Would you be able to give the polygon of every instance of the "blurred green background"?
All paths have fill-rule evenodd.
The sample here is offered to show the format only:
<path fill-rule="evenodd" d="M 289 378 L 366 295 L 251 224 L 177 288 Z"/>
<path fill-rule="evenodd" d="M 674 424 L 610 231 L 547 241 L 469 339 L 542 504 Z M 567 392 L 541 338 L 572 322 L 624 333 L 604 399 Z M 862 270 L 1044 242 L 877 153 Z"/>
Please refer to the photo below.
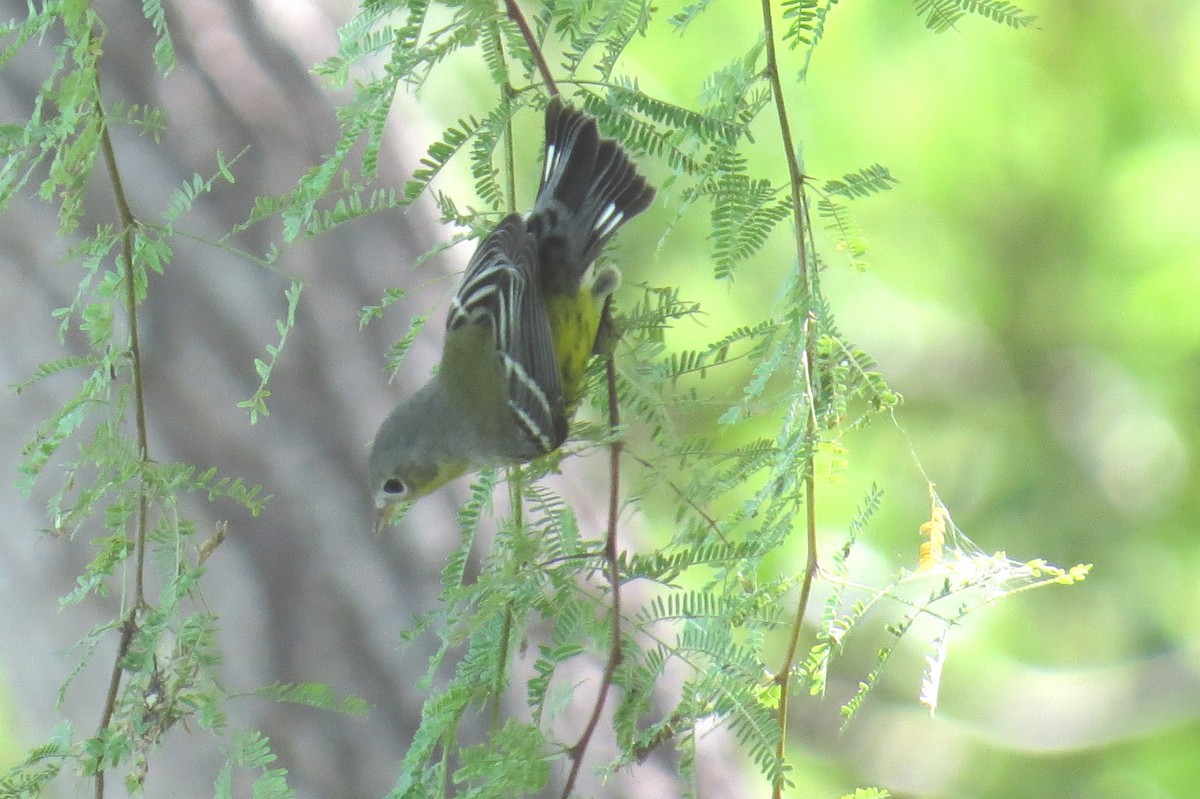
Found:
<path fill-rule="evenodd" d="M 819 230 L 825 290 L 843 333 L 876 358 L 889 383 L 906 398 L 897 415 L 902 431 L 882 420 L 846 439 L 848 464 L 820 486 L 822 545 L 832 551 L 844 542 L 846 524 L 872 481 L 888 495 L 852 561 L 852 578 L 879 586 L 916 560 L 919 525 L 929 518 L 928 475 L 960 528 L 986 553 L 1004 551 L 1018 562 L 1040 557 L 1064 567 L 1092 562 L 1093 574 L 1078 587 L 1039 589 L 971 615 L 952 637 L 936 719 L 916 701 L 925 650 L 902 645 L 855 723 L 841 736 L 837 711 L 872 666 L 883 622 L 871 616 L 834 667 L 826 700 L 801 700 L 793 747 L 795 796 L 830 796 L 871 784 L 913 797 L 1200 797 L 1200 528 L 1192 518 L 1200 497 L 1194 459 L 1200 426 L 1200 3 L 1184 0 L 1021 3 L 1038 21 L 1018 31 L 969 15 L 947 34 L 930 33 L 910 3 L 874 1 L 834 5 L 804 84 L 790 83 L 788 102 L 807 174 L 819 182 L 879 162 L 901 181 L 896 190 L 851 204 L 867 240 L 869 269 L 858 273 Z M 666 184 L 654 209 L 620 237 L 620 258 L 627 281 L 676 286 L 703 304 L 702 328 L 687 320 L 669 335 L 674 345 L 694 347 L 759 318 L 795 259 L 786 226 L 729 284 L 711 280 L 707 215 L 697 207 L 658 242 L 679 196 Z M 694 108 L 703 79 L 751 49 L 762 29 L 759 3 L 715 3 L 680 35 L 670 31 L 667 6 L 622 62 L 648 93 Z M 758 175 L 782 181 L 786 174 L 772 112 L 760 117 L 751 162 Z M 448 121 L 463 113 L 459 98 L 434 83 L 423 99 Z M 780 49 L 791 78 L 801 69 L 803 52 Z M 803 564 L 802 536 L 797 535 L 792 569 Z M 477 84 L 482 103 L 492 95 L 482 76 Z M 666 172 L 642 164 L 661 185 Z"/>
<path fill-rule="evenodd" d="M 1199 497 L 1195 458 L 1200 412 L 1200 3 L 1144 2 L 1023 2 L 1039 19 L 1019 32 L 970 16 L 945 35 L 929 33 L 907 3 L 866 2 L 834 6 L 806 84 L 792 89 L 788 107 L 799 124 L 806 173 L 825 180 L 879 161 L 902 181 L 896 190 L 852 206 L 869 242 L 869 271 L 858 274 L 825 243 L 824 286 L 844 333 L 874 355 L 894 389 L 906 397 L 897 417 L 958 525 L 987 553 L 1003 550 L 1019 561 L 1041 556 L 1062 566 L 1094 562 L 1094 573 L 1079 587 L 1041 589 L 971 616 L 952 641 L 938 715 L 932 721 L 916 701 L 921 653 L 895 658 L 859 720 L 843 737 L 830 736 L 829 718 L 854 688 L 832 689 L 812 728 L 794 724 L 812 757 L 795 763 L 796 796 L 823 796 L 874 783 L 903 796 L 996 797 L 1200 797 L 1200 538 L 1194 518 Z M 928 508 L 927 486 L 903 433 L 883 422 L 849 437 L 849 469 L 821 490 L 823 534 L 839 544 L 851 510 L 872 480 L 889 492 L 857 561 L 867 582 L 913 561 Z M 727 3 L 679 37 L 638 49 L 643 88 L 693 105 L 701 78 L 748 49 L 759 29 L 758 5 Z M 732 285 L 700 289 L 710 326 L 704 340 L 756 317 L 793 256 L 783 230 L 769 250 L 741 269 Z M 672 234 L 655 268 L 675 271 L 655 282 L 690 285 L 684 274 L 704 259 L 704 215 L 696 214 Z M 777 132 L 764 125 L 758 136 L 763 174 L 782 178 Z M 875 642 L 834 668 L 854 682 L 870 668 Z"/>

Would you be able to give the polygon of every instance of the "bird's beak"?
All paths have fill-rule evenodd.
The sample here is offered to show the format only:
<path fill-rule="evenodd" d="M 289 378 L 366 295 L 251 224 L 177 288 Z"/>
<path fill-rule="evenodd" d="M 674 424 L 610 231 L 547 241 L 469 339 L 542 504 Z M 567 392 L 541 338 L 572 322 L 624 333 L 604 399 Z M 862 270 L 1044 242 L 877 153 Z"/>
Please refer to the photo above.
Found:
<path fill-rule="evenodd" d="M 386 502 L 378 502 L 375 529 L 376 535 L 381 535 L 386 525 L 399 523 L 414 502 L 405 500 Z"/>
<path fill-rule="evenodd" d="M 389 521 L 391 514 L 391 506 L 386 504 L 377 508 L 376 521 L 374 529 L 376 536 L 380 536 Z"/>

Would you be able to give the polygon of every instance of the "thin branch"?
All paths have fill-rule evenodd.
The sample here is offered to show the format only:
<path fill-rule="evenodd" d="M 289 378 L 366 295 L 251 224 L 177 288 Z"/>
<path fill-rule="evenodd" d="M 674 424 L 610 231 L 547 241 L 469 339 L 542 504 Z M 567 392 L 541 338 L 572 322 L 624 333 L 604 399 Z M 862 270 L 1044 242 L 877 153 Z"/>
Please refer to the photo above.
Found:
<path fill-rule="evenodd" d="M 778 720 L 780 736 L 777 746 L 777 756 L 780 763 L 784 762 L 786 750 L 787 716 L 789 705 L 791 677 L 797 654 L 803 621 L 810 598 L 812 585 L 815 577 L 820 571 L 817 556 L 815 494 L 811 449 L 810 454 L 805 457 L 804 485 L 805 489 L 807 558 L 794 618 L 791 625 L 788 643 L 782 663 L 774 678 L 779 689 Z M 808 390 L 812 393 L 812 361 L 807 346 L 804 353 L 802 367 L 807 378 Z M 810 411 L 807 423 L 806 440 L 812 441 L 815 434 L 815 413 Z M 783 784 L 781 780 L 773 785 L 773 799 L 781 799 Z M 814 340 L 809 327 L 810 317 L 805 323 L 804 332 L 809 342 Z"/>
<path fill-rule="evenodd" d="M 570 750 L 572 765 L 563 789 L 563 799 L 571 796 L 587 748 L 596 729 L 617 669 L 621 661 L 620 580 L 617 544 L 617 521 L 619 513 L 619 477 L 622 442 L 615 436 L 620 423 L 614 358 L 611 351 L 606 355 L 606 367 L 609 407 L 609 425 L 615 435 L 610 447 L 610 484 L 608 524 L 604 551 L 612 597 L 611 618 L 611 646 L 593 711 L 578 741 Z M 553 96 L 559 92 L 540 47 L 526 19 L 514 0 L 505 0 L 506 11 L 509 18 L 518 25 L 548 91 Z M 611 330 L 610 306 L 606 303 L 602 314 L 601 331 Z M 511 86 L 506 86 L 506 102 L 512 91 Z"/>
<path fill-rule="evenodd" d="M 548 91 L 551 96 L 558 95 L 559 91 L 542 52 L 526 19 L 514 0 L 505 0 L 506 13 L 509 18 L 517 24 L 535 61 L 535 63 Z"/>
<path fill-rule="evenodd" d="M 97 76 L 95 109 L 99 120 L 101 148 L 114 192 L 114 198 L 122 233 L 122 259 L 124 267 L 125 299 L 129 330 L 129 350 L 132 374 L 136 437 L 139 461 L 143 471 L 139 478 L 138 510 L 136 519 L 134 597 L 125 615 L 109 687 L 97 735 L 107 728 L 114 714 L 123 670 L 121 664 L 127 654 L 138 625 L 136 616 L 146 605 L 144 583 L 149 502 L 144 471 L 150 464 L 140 345 L 134 260 L 134 232 L 138 223 L 132 212 L 124 190 L 104 109 L 100 97 L 100 84 Z M 95 778 L 95 798 L 103 799 L 105 790 L 104 768 L 102 762 Z"/>
<path fill-rule="evenodd" d="M 489 722 L 489 729 L 493 734 L 500 729 L 503 693 L 505 685 L 504 675 L 507 669 L 508 655 L 510 648 L 513 620 L 511 603 L 505 607 L 497 656 L 496 672 L 492 690 L 492 707 Z"/>
<path fill-rule="evenodd" d="M 805 237 L 803 188 L 804 180 L 792 138 L 789 119 L 787 114 L 775 45 L 771 6 L 770 0 L 762 0 L 763 21 L 766 41 L 767 72 L 775 102 L 781 137 L 789 172 L 792 204 L 794 232 L 799 265 L 799 277 L 802 285 L 808 287 L 808 263 Z"/>
<path fill-rule="evenodd" d="M 100 116 L 100 142 L 111 180 L 120 223 L 122 228 L 122 260 L 124 264 L 125 299 L 129 330 L 129 346 L 132 369 L 136 432 L 139 460 L 144 467 L 150 463 L 138 321 L 134 261 L 134 230 L 138 223 L 131 211 L 123 187 L 110 134 L 99 99 L 99 85 L 97 84 L 97 111 Z M 148 500 L 143 477 L 139 493 L 139 510 L 136 522 L 136 565 L 134 607 L 142 607 L 145 603 L 144 578 Z"/>
<path fill-rule="evenodd" d="M 605 546 L 605 554 L 612 597 L 611 616 L 611 641 L 609 653 L 593 710 L 586 726 L 577 743 L 569 750 L 572 763 L 561 797 L 566 799 L 571 795 L 588 746 L 597 726 L 617 669 L 622 660 L 621 647 L 620 580 L 617 544 L 617 523 L 620 506 L 619 495 L 620 459 L 623 443 L 617 435 L 620 423 L 618 404 L 615 358 L 610 350 L 605 358 L 609 414 L 608 420 L 614 438 L 610 446 L 610 479 L 609 512 Z M 609 319 L 610 306 L 606 302 L 603 313 L 602 330 Z"/>
<path fill-rule="evenodd" d="M 634 453 L 629 453 L 629 457 L 656 475 L 658 479 L 674 492 L 677 498 L 693 510 L 705 523 L 712 532 L 728 547 L 731 543 L 714 518 L 697 502 L 677 484 L 659 470 L 649 461 Z M 736 359 L 727 359 L 727 363 Z"/>
<path fill-rule="evenodd" d="M 103 709 L 102 716 L 98 729 L 98 733 L 107 728 L 114 714 L 121 680 L 123 672 L 122 661 L 130 646 L 133 635 L 137 628 L 135 616 L 136 608 L 130 608 L 121 626 L 121 636 L 118 643 L 117 656 L 114 661 L 105 703 Z M 94 796 L 98 799 L 103 799 L 105 791 L 105 770 L 102 761 L 95 775 L 95 791 Z"/>
<path fill-rule="evenodd" d="M 507 78 L 508 68 L 498 22 L 491 29 L 495 47 L 503 66 L 506 78 L 501 90 L 501 99 L 506 116 L 503 140 L 507 206 L 508 213 L 515 213 L 517 209 L 514 142 L 514 135 L 511 106 L 514 94 L 511 83 Z M 497 658 L 496 672 L 493 690 L 490 729 L 493 733 L 499 730 L 503 696 L 513 624 L 512 602 L 505 606 Z M 510 470 L 509 488 L 513 522 L 517 529 L 523 529 L 523 499 L 525 476 L 523 468 L 517 467 Z"/>
<path fill-rule="evenodd" d="M 785 761 L 791 677 L 796 658 L 803 621 L 811 593 L 812 584 L 819 569 L 816 552 L 816 499 L 812 449 L 804 458 L 807 560 L 796 610 L 784 659 L 774 678 L 779 689 L 778 716 L 779 738 L 776 755 L 781 768 L 779 777 L 773 782 L 772 799 L 782 799 L 784 783 L 782 765 Z M 782 143 L 789 171 L 796 253 L 798 260 L 798 282 L 807 304 L 811 304 L 812 296 L 806 236 L 806 210 L 804 194 L 804 179 L 794 145 L 786 108 L 775 42 L 771 0 L 761 0 L 767 65 L 766 70 L 775 102 Z M 810 327 L 813 318 L 810 310 L 804 324 L 804 366 L 810 397 L 810 412 L 807 419 L 805 441 L 813 442 L 817 434 L 816 394 L 811 370 L 816 359 L 815 338 Z"/>
<path fill-rule="evenodd" d="M 491 33 L 494 45 L 501 61 L 505 75 L 505 81 L 501 89 L 501 102 L 506 114 L 505 128 L 503 138 L 506 183 L 507 207 L 508 213 L 515 213 L 517 209 L 515 172 L 514 135 L 512 120 L 512 99 L 515 93 L 508 75 L 507 59 L 504 54 L 504 45 L 498 22 L 491 27 Z"/>

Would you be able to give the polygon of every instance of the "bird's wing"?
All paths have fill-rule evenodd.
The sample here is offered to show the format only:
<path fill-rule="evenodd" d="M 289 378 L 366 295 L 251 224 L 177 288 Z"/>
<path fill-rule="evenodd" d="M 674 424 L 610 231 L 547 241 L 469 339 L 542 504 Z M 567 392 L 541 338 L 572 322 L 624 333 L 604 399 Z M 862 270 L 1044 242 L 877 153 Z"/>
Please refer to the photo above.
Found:
<path fill-rule="evenodd" d="M 447 336 L 468 327 L 490 326 L 492 343 L 503 370 L 508 407 L 517 430 L 517 452 L 511 453 L 516 460 L 528 460 L 556 449 L 566 439 L 567 425 L 561 383 L 549 321 L 537 279 L 536 243 L 519 215 L 513 214 L 506 218 L 481 242 L 453 299 L 447 322 Z M 471 376 L 459 375 L 466 380 Z"/>

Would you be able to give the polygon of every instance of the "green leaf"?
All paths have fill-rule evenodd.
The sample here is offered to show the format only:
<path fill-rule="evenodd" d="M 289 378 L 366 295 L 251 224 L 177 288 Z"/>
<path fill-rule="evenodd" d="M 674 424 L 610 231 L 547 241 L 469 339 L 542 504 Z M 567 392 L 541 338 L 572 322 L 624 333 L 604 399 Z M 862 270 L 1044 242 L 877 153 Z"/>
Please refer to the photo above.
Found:
<path fill-rule="evenodd" d="M 339 699 L 327 684 L 311 683 L 274 683 L 256 690 L 254 694 L 281 702 L 300 704 L 328 711 L 350 715 L 364 716 L 372 709 L 366 701 L 356 696 L 349 696 Z"/>

